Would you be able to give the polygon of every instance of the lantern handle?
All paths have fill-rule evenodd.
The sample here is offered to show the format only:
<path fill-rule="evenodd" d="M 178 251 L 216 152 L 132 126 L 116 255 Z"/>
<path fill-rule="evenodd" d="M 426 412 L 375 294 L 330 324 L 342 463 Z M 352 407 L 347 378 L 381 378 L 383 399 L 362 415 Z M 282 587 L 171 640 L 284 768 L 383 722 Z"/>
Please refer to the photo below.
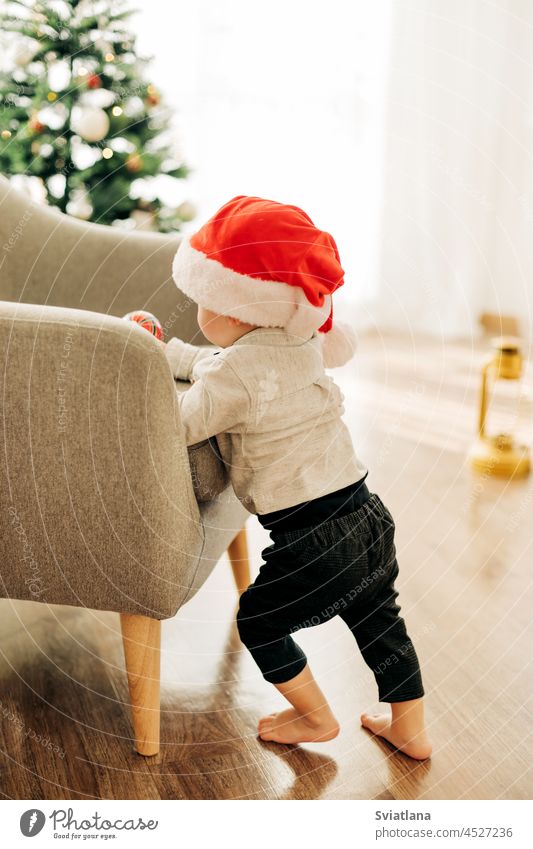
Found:
<path fill-rule="evenodd" d="M 480 438 L 485 438 L 485 427 L 488 404 L 488 378 L 489 372 L 493 365 L 494 360 L 492 359 L 484 365 L 482 370 L 481 393 L 479 415 L 478 432 Z"/>

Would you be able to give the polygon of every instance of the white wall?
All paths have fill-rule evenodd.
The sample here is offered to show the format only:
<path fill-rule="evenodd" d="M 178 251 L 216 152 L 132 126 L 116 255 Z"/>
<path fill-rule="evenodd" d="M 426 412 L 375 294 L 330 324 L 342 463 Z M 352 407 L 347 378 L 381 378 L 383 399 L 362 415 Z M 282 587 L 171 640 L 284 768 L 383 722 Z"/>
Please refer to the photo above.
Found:
<path fill-rule="evenodd" d="M 374 4 L 359 0 L 330 0 L 326 3 L 313 0 L 272 0 L 267 4 L 238 0 L 206 0 L 166 3 L 161 0 L 141 0 L 136 20 L 140 49 L 155 56 L 152 76 L 170 104 L 176 108 L 185 159 L 196 170 L 186 191 L 198 208 L 200 223 L 233 195 L 254 194 L 301 205 L 313 218 L 318 226 L 331 231 L 338 243 L 347 282 L 337 303 L 370 298 L 376 287 L 376 256 L 380 215 L 383 144 L 383 107 L 387 70 L 390 0 Z"/>

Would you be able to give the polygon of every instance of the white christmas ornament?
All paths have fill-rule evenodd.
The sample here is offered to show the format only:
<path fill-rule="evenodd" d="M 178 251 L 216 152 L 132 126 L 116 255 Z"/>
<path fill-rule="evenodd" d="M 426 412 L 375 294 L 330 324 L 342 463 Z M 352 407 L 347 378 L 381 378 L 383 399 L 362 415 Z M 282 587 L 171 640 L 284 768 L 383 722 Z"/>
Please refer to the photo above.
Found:
<path fill-rule="evenodd" d="M 60 198 L 64 195 L 66 184 L 66 179 L 64 174 L 58 173 L 53 175 L 48 179 L 47 183 L 48 189 L 52 196 L 56 198 Z"/>
<path fill-rule="evenodd" d="M 46 203 L 47 195 L 43 180 L 40 177 L 24 175 L 15 175 L 9 179 L 15 189 L 28 195 L 33 202 L 42 204 Z"/>
<path fill-rule="evenodd" d="M 139 96 L 133 96 L 128 98 L 124 106 L 124 114 L 129 117 L 135 117 L 140 114 L 144 113 L 144 106 L 143 102 Z"/>
<path fill-rule="evenodd" d="M 104 109 L 112 105 L 116 99 L 116 95 L 112 92 L 103 88 L 87 91 L 82 94 L 79 100 L 79 105 L 84 108 L 100 108 Z"/>
<path fill-rule="evenodd" d="M 37 117 L 40 122 L 53 130 L 58 130 L 63 127 L 68 117 L 68 111 L 65 105 L 61 103 L 57 103 L 45 107 L 37 113 Z"/>
<path fill-rule="evenodd" d="M 72 159 L 76 167 L 80 170 L 92 167 L 95 163 L 101 159 L 101 152 L 99 148 L 95 148 L 83 143 L 78 136 L 72 136 Z"/>
<path fill-rule="evenodd" d="M 71 198 L 68 203 L 66 209 L 67 213 L 83 220 L 89 219 L 92 213 L 93 208 L 86 191 L 83 187 L 79 187 L 72 192 Z"/>
<path fill-rule="evenodd" d="M 74 107 L 71 119 L 71 129 L 88 142 L 97 142 L 103 139 L 106 135 L 109 129 L 109 119 L 106 113 L 101 108 L 87 107 Z"/>
<path fill-rule="evenodd" d="M 136 149 L 134 144 L 126 139 L 122 137 L 118 137 L 110 140 L 109 145 L 115 152 L 122 153 L 133 153 Z"/>
<path fill-rule="evenodd" d="M 29 39 L 26 41 L 18 41 L 13 44 L 13 60 L 17 66 L 22 67 L 26 66 L 33 58 L 39 48 L 39 43 L 35 40 Z"/>
<path fill-rule="evenodd" d="M 65 61 L 58 61 L 51 65 L 48 71 L 48 83 L 51 90 L 55 92 L 63 91 L 69 84 L 71 78 L 71 74 L 69 64 Z"/>
<path fill-rule="evenodd" d="M 155 230 L 154 219 L 153 213 L 152 212 L 136 209 L 130 213 L 130 219 L 135 223 L 135 229 L 140 230 L 151 231 Z"/>

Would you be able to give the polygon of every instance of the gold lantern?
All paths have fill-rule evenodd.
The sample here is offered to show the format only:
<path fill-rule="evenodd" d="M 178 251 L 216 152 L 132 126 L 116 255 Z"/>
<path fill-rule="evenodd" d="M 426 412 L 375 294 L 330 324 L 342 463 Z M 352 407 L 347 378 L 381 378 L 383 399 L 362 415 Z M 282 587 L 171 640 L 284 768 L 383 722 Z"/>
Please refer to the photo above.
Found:
<path fill-rule="evenodd" d="M 486 434 L 486 422 L 489 403 L 489 385 L 495 380 L 519 380 L 522 373 L 523 360 L 519 340 L 513 337 L 500 337 L 492 340 L 494 352 L 489 361 L 483 366 L 482 373 L 478 430 L 478 437 L 470 452 L 470 462 L 473 469 L 484 474 L 507 478 L 527 476 L 530 471 L 530 460 L 528 447 L 517 443 L 511 433 Z"/>

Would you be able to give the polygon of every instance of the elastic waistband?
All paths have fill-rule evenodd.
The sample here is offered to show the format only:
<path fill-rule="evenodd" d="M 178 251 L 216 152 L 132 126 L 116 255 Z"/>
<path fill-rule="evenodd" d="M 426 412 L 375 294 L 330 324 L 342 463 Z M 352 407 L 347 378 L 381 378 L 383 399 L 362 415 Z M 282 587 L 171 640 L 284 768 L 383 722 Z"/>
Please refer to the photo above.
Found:
<path fill-rule="evenodd" d="M 280 530 L 278 534 L 277 529 L 272 530 L 272 539 L 281 545 L 302 544 L 321 545 L 325 541 L 333 546 L 340 538 L 344 538 L 352 532 L 360 533 L 369 528 L 369 524 L 376 521 L 394 524 L 394 521 L 388 509 L 376 493 L 370 492 L 369 498 L 351 512 L 341 515 L 332 516 L 327 520 L 298 529 Z"/>
<path fill-rule="evenodd" d="M 353 512 L 368 501 L 371 494 L 365 482 L 368 471 L 363 478 L 348 486 L 336 491 L 306 502 L 266 514 L 258 515 L 258 519 L 264 528 L 275 532 L 285 532 L 295 531 L 331 520 Z"/>

